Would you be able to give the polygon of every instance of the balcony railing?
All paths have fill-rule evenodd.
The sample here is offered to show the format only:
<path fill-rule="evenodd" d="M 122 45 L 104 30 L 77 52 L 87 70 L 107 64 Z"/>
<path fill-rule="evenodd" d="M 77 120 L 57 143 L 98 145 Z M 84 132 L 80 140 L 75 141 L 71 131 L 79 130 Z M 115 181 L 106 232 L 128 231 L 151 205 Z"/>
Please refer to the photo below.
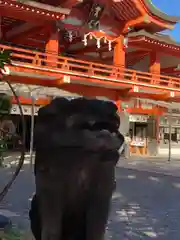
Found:
<path fill-rule="evenodd" d="M 0 45 L 0 50 L 7 49 L 11 50 L 11 55 L 12 65 L 17 64 L 24 67 L 26 66 L 30 67 L 34 69 L 43 69 L 46 71 L 50 70 L 59 73 L 66 75 L 77 76 L 81 77 L 106 81 L 111 81 L 117 83 L 128 85 L 140 86 L 150 88 L 157 88 L 157 90 L 175 91 L 180 92 L 180 78 L 173 77 L 161 75 L 157 75 L 146 72 L 143 72 L 127 69 L 114 66 L 96 63 L 60 56 L 53 54 L 45 53 L 9 46 L 4 45 Z"/>

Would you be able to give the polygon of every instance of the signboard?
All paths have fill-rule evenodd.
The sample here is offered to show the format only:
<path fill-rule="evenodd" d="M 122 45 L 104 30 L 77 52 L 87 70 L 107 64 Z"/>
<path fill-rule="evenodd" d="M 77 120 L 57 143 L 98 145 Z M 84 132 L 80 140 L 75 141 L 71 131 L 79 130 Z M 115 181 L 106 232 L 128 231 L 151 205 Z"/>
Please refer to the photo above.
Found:
<path fill-rule="evenodd" d="M 145 115 L 138 115 L 134 114 L 129 116 L 129 121 L 132 122 L 137 122 L 144 123 L 148 121 L 149 116 Z"/>
<path fill-rule="evenodd" d="M 31 105 L 22 105 L 22 110 L 24 115 L 28 115 L 30 116 L 32 115 L 31 112 L 32 114 L 32 109 Z M 11 110 L 11 114 L 14 115 L 20 115 L 20 110 L 18 105 L 17 104 L 13 104 Z M 37 115 L 38 111 L 40 107 L 41 106 L 35 106 L 35 115 Z"/>
<path fill-rule="evenodd" d="M 148 109 L 152 109 L 153 107 L 153 105 L 151 104 L 142 103 L 141 106 L 141 108 L 145 110 Z"/>
<path fill-rule="evenodd" d="M 94 3 L 91 8 L 90 14 L 87 22 L 88 28 L 95 30 L 95 29 L 99 29 L 100 19 L 104 10 L 104 7 L 106 6 L 96 3 Z"/>
<path fill-rule="evenodd" d="M 139 147 L 144 147 L 145 146 L 145 142 L 143 141 L 133 141 L 129 144 L 132 146 Z"/>

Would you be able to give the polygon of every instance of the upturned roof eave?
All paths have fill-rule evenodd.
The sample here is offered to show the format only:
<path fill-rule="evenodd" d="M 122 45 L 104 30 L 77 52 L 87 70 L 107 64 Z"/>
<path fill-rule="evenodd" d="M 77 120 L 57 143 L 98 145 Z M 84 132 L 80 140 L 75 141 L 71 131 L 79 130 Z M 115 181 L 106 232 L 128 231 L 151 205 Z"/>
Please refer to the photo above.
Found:
<path fill-rule="evenodd" d="M 147 37 L 157 41 L 165 43 L 171 45 L 175 46 L 180 47 L 180 43 L 178 43 L 170 37 L 168 35 L 158 34 L 160 35 L 156 34 L 153 34 L 149 33 L 144 30 L 141 30 L 137 32 L 129 33 L 128 36 L 130 38 Z"/>
<path fill-rule="evenodd" d="M 153 5 L 151 0 L 141 0 L 149 12 L 153 15 L 163 20 L 172 24 L 177 24 L 175 23 L 180 22 L 180 17 L 174 16 L 170 16 L 165 13 L 161 11 Z"/>

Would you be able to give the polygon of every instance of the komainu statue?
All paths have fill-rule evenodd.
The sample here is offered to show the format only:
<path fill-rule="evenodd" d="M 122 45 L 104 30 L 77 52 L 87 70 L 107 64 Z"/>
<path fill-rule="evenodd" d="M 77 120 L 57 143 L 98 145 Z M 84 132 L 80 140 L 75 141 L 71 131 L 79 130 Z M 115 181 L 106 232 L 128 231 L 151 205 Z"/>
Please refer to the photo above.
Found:
<path fill-rule="evenodd" d="M 36 150 L 35 165 L 35 171 L 36 193 L 32 202 L 32 207 L 30 211 L 31 228 L 36 240 L 103 240 L 107 221 L 112 194 L 115 187 L 115 166 L 119 158 L 119 150 L 124 142 L 123 136 L 118 132 L 120 121 L 117 111 L 116 105 L 110 102 L 80 98 L 70 100 L 63 98 L 58 98 L 53 100 L 50 104 L 40 109 L 38 115 L 35 131 L 35 146 Z"/>

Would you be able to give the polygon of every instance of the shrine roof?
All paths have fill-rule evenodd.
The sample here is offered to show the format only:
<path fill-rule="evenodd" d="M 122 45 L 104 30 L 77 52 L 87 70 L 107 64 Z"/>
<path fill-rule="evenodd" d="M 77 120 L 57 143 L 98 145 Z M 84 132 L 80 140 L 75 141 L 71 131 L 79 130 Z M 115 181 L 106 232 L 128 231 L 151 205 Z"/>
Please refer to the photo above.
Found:
<path fill-rule="evenodd" d="M 167 14 L 163 12 L 156 7 L 155 6 L 152 2 L 152 0 L 142 0 L 143 3 L 146 9 L 150 13 L 154 16 L 158 17 L 168 22 L 176 24 L 176 23 L 180 21 L 180 17 L 174 16 L 170 16 Z"/>
<path fill-rule="evenodd" d="M 171 36 L 160 33 L 158 33 L 152 34 L 144 30 L 140 30 L 140 31 L 129 33 L 128 36 L 130 39 L 135 38 L 139 39 L 140 37 L 142 40 L 142 37 L 146 37 L 157 41 L 157 42 L 161 42 L 171 45 L 175 45 L 179 47 L 180 47 L 180 43 L 176 42 Z"/>
<path fill-rule="evenodd" d="M 174 24 L 180 21 L 180 17 L 175 16 L 171 16 L 163 12 L 155 6 L 152 2 L 152 0 L 138 0 L 137 2 L 129 0 L 127 5 L 127 1 L 125 0 L 126 1 L 121 0 L 123 1 L 113 1 L 113 4 L 111 5 L 116 5 L 116 7 L 114 6 L 115 7 L 111 6 L 115 9 L 123 7 L 124 10 L 123 18 L 126 14 L 126 13 L 128 9 L 130 15 L 133 11 L 134 13 L 140 9 L 136 8 L 139 3 L 142 7 L 142 4 L 148 14 L 152 15 L 152 17 L 157 17 L 163 20 L 172 24 Z M 76 5 L 85 3 L 87 1 L 78 0 L 66 1 L 69 3 L 65 3 L 67 2 L 63 0 L 58 1 L 56 0 L 36 0 L 36 2 L 41 3 L 49 4 L 55 6 L 59 6 L 59 5 L 64 7 L 65 6 L 71 8 Z M 131 4 L 132 2 L 134 6 L 135 4 L 135 9 L 134 7 L 132 12 L 129 7 Z M 27 3 L 33 1 L 26 1 Z M 124 8 L 125 6 L 127 9 Z M 122 11 L 121 13 L 123 13 Z"/>

